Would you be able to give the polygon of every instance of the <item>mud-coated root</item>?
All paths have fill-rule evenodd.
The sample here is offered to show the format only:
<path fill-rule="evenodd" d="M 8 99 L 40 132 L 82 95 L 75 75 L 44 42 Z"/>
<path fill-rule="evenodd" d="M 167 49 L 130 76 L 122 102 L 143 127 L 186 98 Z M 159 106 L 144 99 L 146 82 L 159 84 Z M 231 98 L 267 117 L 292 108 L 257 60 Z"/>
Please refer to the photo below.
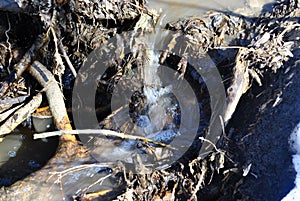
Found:
<path fill-rule="evenodd" d="M 55 125 L 56 125 L 57 129 L 62 130 L 72 130 L 72 127 L 69 120 L 66 109 L 63 95 L 54 77 L 50 71 L 43 65 L 39 62 L 35 61 L 28 69 L 31 75 L 35 77 L 39 83 L 43 86 L 48 100 L 50 109 L 53 116 Z M 75 137 L 71 135 L 62 135 L 61 137 L 62 139 L 76 141 Z"/>

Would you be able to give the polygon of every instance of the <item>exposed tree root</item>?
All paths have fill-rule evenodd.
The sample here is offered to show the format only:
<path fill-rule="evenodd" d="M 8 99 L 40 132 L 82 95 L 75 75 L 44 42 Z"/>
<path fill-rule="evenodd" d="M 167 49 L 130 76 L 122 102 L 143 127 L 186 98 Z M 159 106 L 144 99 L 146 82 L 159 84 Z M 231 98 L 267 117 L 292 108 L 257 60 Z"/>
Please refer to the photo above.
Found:
<path fill-rule="evenodd" d="M 43 44 L 43 40 L 41 36 L 36 40 L 36 41 L 29 49 L 25 54 L 21 60 L 14 66 L 14 70 L 10 73 L 8 80 L 2 83 L 0 83 L 1 84 L 0 89 L 0 97 L 2 97 L 5 93 L 11 84 L 18 79 L 31 63 L 33 58 L 34 58 L 35 51 L 39 49 L 42 45 Z"/>
<path fill-rule="evenodd" d="M 36 78 L 39 83 L 43 86 L 47 97 L 51 113 L 52 113 L 56 127 L 60 130 L 72 130 L 72 126 L 71 126 L 65 106 L 64 99 L 63 95 L 54 77 L 50 71 L 38 61 L 35 61 L 28 69 L 31 75 Z M 76 141 L 76 140 L 75 136 L 71 135 L 63 135 L 62 134 L 61 139 L 66 140 Z"/>

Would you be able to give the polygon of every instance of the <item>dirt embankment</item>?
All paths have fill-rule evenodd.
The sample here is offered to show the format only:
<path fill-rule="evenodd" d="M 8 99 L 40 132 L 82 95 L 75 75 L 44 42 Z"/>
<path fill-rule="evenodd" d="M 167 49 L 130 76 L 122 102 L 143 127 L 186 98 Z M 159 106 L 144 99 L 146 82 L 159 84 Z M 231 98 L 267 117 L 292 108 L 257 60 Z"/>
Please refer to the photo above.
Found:
<path fill-rule="evenodd" d="M 236 112 L 228 126 L 229 129 L 234 129 L 234 135 L 232 139 L 239 149 L 235 149 L 238 160 L 246 166 L 251 164 L 250 173 L 241 180 L 237 188 L 237 193 L 236 198 L 242 198 L 242 200 L 257 200 L 261 201 L 266 200 L 281 200 L 294 186 L 295 173 L 292 162 L 292 153 L 289 143 L 289 136 L 300 120 L 300 104 L 299 100 L 300 90 L 300 64 L 299 60 L 300 56 L 299 43 L 297 40 L 293 53 L 295 58 L 284 64 L 284 68 L 279 70 L 278 74 L 271 74 L 265 77 L 264 87 L 260 87 L 256 86 L 245 95 L 238 106 Z M 300 33 L 298 32 L 289 38 L 294 40 Z"/>

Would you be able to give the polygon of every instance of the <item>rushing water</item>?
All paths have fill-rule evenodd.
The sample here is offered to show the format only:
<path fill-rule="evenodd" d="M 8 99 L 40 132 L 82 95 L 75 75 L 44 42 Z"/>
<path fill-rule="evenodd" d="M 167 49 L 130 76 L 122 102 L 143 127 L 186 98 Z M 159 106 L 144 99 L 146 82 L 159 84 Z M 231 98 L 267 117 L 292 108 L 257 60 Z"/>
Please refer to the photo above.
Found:
<path fill-rule="evenodd" d="M 165 87 L 159 75 L 162 72 L 158 71 L 161 69 L 159 62 L 160 52 L 155 51 L 155 44 L 157 39 L 159 40 L 160 38 L 156 36 L 162 36 L 159 34 L 149 40 L 153 41 L 147 41 L 149 48 L 147 49 L 148 59 L 147 64 L 142 68 L 143 90 L 143 94 L 145 95 L 147 107 L 148 107 L 148 111 L 149 125 L 150 129 L 144 130 L 147 131 L 146 135 L 152 134 L 163 130 L 163 127 L 167 124 L 171 124 L 167 127 L 173 127 L 171 122 L 166 122 L 168 118 L 168 113 L 175 113 L 173 114 L 169 114 L 173 117 L 176 116 L 174 106 L 171 104 L 177 101 L 172 101 L 172 98 L 170 96 L 172 90 L 170 85 Z"/>

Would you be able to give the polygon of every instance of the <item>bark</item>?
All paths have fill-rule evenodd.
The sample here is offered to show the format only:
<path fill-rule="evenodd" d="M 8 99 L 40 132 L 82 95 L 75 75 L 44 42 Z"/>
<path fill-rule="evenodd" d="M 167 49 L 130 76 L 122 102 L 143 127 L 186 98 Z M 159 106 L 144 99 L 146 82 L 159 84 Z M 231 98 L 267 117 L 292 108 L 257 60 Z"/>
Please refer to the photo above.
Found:
<path fill-rule="evenodd" d="M 7 134 L 8 134 L 12 131 L 20 124 L 29 117 L 30 117 L 31 113 L 33 113 L 40 105 L 42 101 L 42 96 L 40 93 L 33 97 L 31 101 L 18 110 L 9 118 L 0 126 L 0 132 L 2 135 Z"/>

